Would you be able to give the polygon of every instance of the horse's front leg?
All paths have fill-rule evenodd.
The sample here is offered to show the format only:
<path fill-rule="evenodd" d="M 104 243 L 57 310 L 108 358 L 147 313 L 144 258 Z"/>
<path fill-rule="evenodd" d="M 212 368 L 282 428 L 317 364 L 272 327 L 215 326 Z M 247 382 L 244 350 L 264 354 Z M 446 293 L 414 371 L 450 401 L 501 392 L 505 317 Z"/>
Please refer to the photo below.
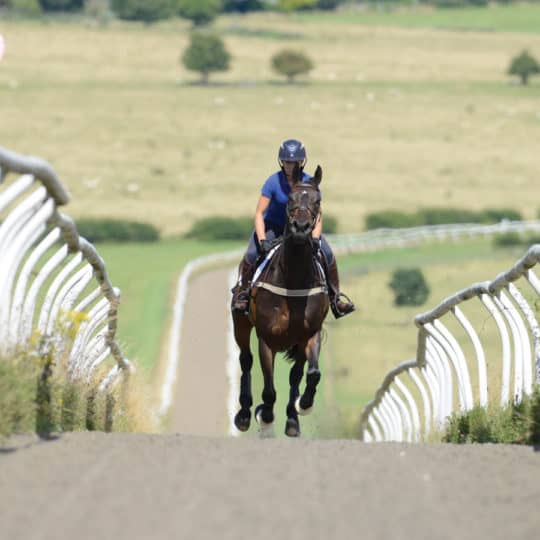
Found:
<path fill-rule="evenodd" d="M 305 351 L 308 363 L 308 368 L 306 376 L 306 387 L 304 392 L 300 398 L 296 401 L 296 409 L 300 415 L 308 415 L 312 410 L 317 387 L 321 378 L 321 374 L 318 363 L 321 345 L 320 340 L 320 332 L 317 332 L 308 342 Z"/>
<path fill-rule="evenodd" d="M 253 403 L 251 384 L 251 370 L 253 362 L 253 357 L 250 348 L 250 336 L 252 327 L 246 316 L 233 311 L 233 317 L 235 336 L 236 341 L 240 349 L 240 353 L 239 360 L 242 373 L 240 381 L 240 392 L 239 401 L 241 408 L 235 416 L 234 421 L 235 425 L 240 431 L 244 432 L 249 429 L 251 418 L 251 407 Z"/>
<path fill-rule="evenodd" d="M 273 409 L 276 398 L 276 393 L 273 378 L 275 353 L 262 338 L 259 338 L 259 354 L 262 372 L 263 372 L 264 385 L 262 393 L 262 397 L 263 403 L 257 406 L 255 410 L 255 416 L 261 427 L 261 434 L 270 434 L 274 420 L 274 414 Z"/>
<path fill-rule="evenodd" d="M 298 419 L 298 415 L 295 404 L 300 394 L 299 387 L 303 374 L 306 358 L 304 348 L 295 354 L 295 361 L 290 371 L 289 378 L 290 390 L 289 399 L 286 412 L 287 414 L 287 420 L 285 430 L 285 434 L 290 437 L 296 437 L 300 436 L 300 425 Z"/>

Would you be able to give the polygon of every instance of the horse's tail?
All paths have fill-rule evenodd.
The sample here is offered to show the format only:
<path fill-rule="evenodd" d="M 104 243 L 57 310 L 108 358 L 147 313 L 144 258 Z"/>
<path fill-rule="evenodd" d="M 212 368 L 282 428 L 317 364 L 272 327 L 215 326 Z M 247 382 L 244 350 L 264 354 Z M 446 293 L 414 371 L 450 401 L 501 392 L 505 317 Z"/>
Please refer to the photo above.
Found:
<path fill-rule="evenodd" d="M 287 350 L 285 354 L 285 359 L 290 363 L 291 363 L 296 360 L 296 355 L 298 351 L 299 347 L 297 344 Z"/>

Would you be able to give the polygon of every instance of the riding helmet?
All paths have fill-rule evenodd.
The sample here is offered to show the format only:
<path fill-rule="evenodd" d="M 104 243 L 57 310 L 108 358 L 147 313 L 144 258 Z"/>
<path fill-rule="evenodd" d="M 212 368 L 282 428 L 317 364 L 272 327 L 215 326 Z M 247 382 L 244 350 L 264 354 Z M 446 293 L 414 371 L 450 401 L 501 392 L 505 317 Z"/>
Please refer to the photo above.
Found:
<path fill-rule="evenodd" d="M 288 139 L 283 142 L 279 148 L 278 155 L 278 159 L 280 162 L 287 161 L 292 161 L 305 162 L 307 158 L 305 149 L 304 145 L 301 141 L 293 139 Z"/>

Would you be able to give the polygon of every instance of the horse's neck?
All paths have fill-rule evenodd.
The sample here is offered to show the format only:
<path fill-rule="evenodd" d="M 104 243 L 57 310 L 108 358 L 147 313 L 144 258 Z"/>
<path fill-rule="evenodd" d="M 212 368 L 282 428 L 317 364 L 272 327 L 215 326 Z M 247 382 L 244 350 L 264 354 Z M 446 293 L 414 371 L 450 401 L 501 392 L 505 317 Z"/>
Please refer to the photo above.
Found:
<path fill-rule="evenodd" d="M 298 245 L 289 240 L 284 241 L 281 263 L 285 285 L 287 288 L 294 289 L 304 288 L 312 286 L 314 279 L 314 269 L 312 259 L 312 249 L 309 243 Z"/>

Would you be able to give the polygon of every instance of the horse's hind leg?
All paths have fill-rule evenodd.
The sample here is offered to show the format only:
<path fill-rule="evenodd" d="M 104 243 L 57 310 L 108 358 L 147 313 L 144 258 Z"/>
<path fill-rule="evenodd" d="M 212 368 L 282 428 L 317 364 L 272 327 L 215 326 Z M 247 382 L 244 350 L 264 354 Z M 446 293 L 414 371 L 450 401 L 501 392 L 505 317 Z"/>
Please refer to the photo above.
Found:
<path fill-rule="evenodd" d="M 261 431 L 263 435 L 267 432 L 271 430 L 271 426 L 274 421 L 274 416 L 273 407 L 276 400 L 276 393 L 273 378 L 275 353 L 266 343 L 263 339 L 259 338 L 259 354 L 261 366 L 263 374 L 264 384 L 262 395 L 263 403 L 257 406 L 255 410 L 255 415 L 261 426 Z"/>
<path fill-rule="evenodd" d="M 295 404 L 300 394 L 299 389 L 300 383 L 302 378 L 306 359 L 303 350 L 295 355 L 295 361 L 290 371 L 289 378 L 290 390 L 289 399 L 286 412 L 287 412 L 287 420 L 285 430 L 285 434 L 290 437 L 298 437 L 300 434 L 300 425 L 298 419 L 298 415 Z"/>
<path fill-rule="evenodd" d="M 253 357 L 250 348 L 250 344 L 251 324 L 246 316 L 237 312 L 233 312 L 233 316 L 235 339 L 240 349 L 240 353 L 239 360 L 242 372 L 240 382 L 240 394 L 239 401 L 241 408 L 239 412 L 235 415 L 234 421 L 235 425 L 240 431 L 244 432 L 249 429 L 251 418 L 251 407 L 253 403 L 251 384 L 251 370 L 253 362 Z"/>
<path fill-rule="evenodd" d="M 311 413 L 317 386 L 321 377 L 318 362 L 320 350 L 320 332 L 318 332 L 309 340 L 305 350 L 308 363 L 308 370 L 306 376 L 306 387 L 304 392 L 300 398 L 296 401 L 296 408 L 299 414 L 304 415 Z"/>

